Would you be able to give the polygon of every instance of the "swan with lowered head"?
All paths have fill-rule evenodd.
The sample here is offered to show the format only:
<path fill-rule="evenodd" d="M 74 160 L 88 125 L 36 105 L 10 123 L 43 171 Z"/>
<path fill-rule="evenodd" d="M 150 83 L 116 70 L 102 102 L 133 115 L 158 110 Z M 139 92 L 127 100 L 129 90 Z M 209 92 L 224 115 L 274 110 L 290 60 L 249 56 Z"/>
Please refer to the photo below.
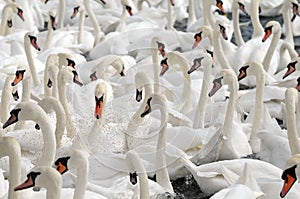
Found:
<path fill-rule="evenodd" d="M 251 154 L 252 152 L 250 145 L 249 145 L 247 136 L 245 135 L 240 126 L 233 122 L 234 120 L 233 118 L 237 116 L 236 107 L 238 87 L 237 77 L 233 70 L 229 69 L 225 69 L 221 71 L 221 76 L 213 81 L 213 87 L 209 93 L 209 96 L 212 96 L 222 87 L 223 83 L 229 85 L 230 94 L 226 112 L 225 115 L 225 120 L 223 126 L 223 133 L 226 138 L 222 142 L 222 143 L 219 155 L 219 159 L 231 159 L 240 158 L 247 155 Z"/>
<path fill-rule="evenodd" d="M 12 23 L 11 19 L 13 14 L 16 13 L 24 22 L 23 11 L 16 3 L 10 2 L 12 3 L 8 3 L 3 7 L 2 12 L 2 18 L 0 26 L 0 35 L 4 36 L 9 34 L 8 28 L 11 29 L 11 26 L 14 25 L 9 23 Z"/>
<path fill-rule="evenodd" d="M 36 104 L 31 102 L 22 102 L 18 104 L 17 104 L 14 109 L 10 112 L 10 116 L 8 120 L 3 124 L 3 129 L 4 129 L 14 123 L 19 122 L 17 121 L 31 120 L 38 124 L 40 127 L 43 135 L 43 139 L 44 143 L 42 153 L 37 163 L 37 165 L 47 165 L 49 166 L 53 164 L 55 155 L 56 147 L 54 132 L 48 120 L 48 118 L 46 114 L 43 109 Z M 28 146 L 31 147 L 38 147 L 36 146 Z"/>

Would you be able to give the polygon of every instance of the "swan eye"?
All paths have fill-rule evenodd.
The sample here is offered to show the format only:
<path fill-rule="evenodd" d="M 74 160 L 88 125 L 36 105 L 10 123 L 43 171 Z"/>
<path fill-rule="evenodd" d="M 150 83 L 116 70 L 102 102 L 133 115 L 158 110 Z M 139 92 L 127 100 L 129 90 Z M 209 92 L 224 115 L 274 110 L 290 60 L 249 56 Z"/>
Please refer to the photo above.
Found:
<path fill-rule="evenodd" d="M 295 170 L 297 166 L 298 165 L 295 165 L 283 171 L 282 176 L 281 175 L 282 180 L 286 180 L 287 182 L 288 178 L 287 177 L 288 175 L 292 177 L 297 179 L 296 173 Z"/>
<path fill-rule="evenodd" d="M 130 182 L 134 185 L 137 184 L 137 176 L 138 176 L 136 172 L 132 173 L 129 173 L 130 178 Z"/>
<path fill-rule="evenodd" d="M 206 51 L 209 55 L 210 53 L 210 55 L 213 59 L 213 51 L 207 50 Z"/>
<path fill-rule="evenodd" d="M 67 58 L 65 59 L 67 60 L 67 65 L 75 69 L 75 65 L 76 65 L 75 61 L 72 60 Z M 76 71 L 75 71 L 76 72 Z M 76 73 L 77 74 L 77 73 Z"/>
<path fill-rule="evenodd" d="M 198 37 L 202 38 L 202 31 L 194 35 L 194 39 L 197 40 L 197 38 L 200 38 Z"/>
<path fill-rule="evenodd" d="M 167 58 L 163 59 L 161 62 L 161 66 L 168 66 L 167 60 L 169 59 Z"/>

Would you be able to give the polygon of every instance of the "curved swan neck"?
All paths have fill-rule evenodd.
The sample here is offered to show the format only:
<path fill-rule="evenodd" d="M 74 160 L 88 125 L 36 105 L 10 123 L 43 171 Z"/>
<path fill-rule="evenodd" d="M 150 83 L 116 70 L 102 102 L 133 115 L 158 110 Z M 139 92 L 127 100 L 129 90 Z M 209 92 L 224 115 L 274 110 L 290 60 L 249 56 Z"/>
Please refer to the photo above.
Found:
<path fill-rule="evenodd" d="M 220 40 L 220 38 L 221 40 L 219 31 L 214 30 L 213 33 L 213 43 L 215 55 L 215 57 L 219 64 L 221 65 L 222 69 L 231 69 L 231 68 L 227 60 L 224 55 L 221 44 Z"/>
<path fill-rule="evenodd" d="M 33 78 L 33 82 L 35 86 L 39 84 L 40 82 L 35 66 L 35 65 L 32 53 L 31 45 L 29 41 L 28 40 L 28 36 L 29 35 L 25 34 L 24 39 L 24 46 L 27 59 L 31 74 L 32 78 Z"/>
<path fill-rule="evenodd" d="M 22 87 L 23 85 L 22 90 L 22 100 L 20 101 L 24 102 L 28 102 L 30 100 L 31 84 L 31 77 L 28 77 L 24 79 L 23 82 Z"/>
<path fill-rule="evenodd" d="M 76 179 L 74 194 L 73 199 L 80 199 L 85 198 L 85 192 L 87 187 L 88 179 L 88 161 L 85 161 L 85 163 L 81 163 L 80 165 L 81 166 L 77 168 L 77 181 Z"/>
<path fill-rule="evenodd" d="M 297 57 L 298 57 L 298 53 L 296 51 L 288 42 L 284 42 L 284 44 L 283 42 L 280 48 L 280 55 L 282 55 L 287 49 L 288 51 L 288 52 L 290 56 L 291 59 L 293 59 Z"/>
<path fill-rule="evenodd" d="M 202 15 L 204 18 L 204 25 L 208 25 L 212 27 L 213 27 L 214 23 L 215 25 L 215 20 L 211 11 L 212 1 L 208 0 L 203 0 L 203 15 Z"/>
<path fill-rule="evenodd" d="M 10 177 L 9 180 L 9 188 L 8 199 L 19 199 L 20 197 L 20 193 L 14 191 L 14 187 L 15 187 L 20 184 L 21 180 L 20 178 L 21 176 L 21 149 L 19 143 L 15 138 L 11 137 L 1 137 L 0 140 L 0 155 L 3 156 L 9 156 Z"/>
<path fill-rule="evenodd" d="M 195 114 L 194 118 L 193 127 L 194 128 L 198 129 L 199 128 L 204 128 L 205 122 L 206 105 L 207 103 L 208 97 L 207 93 L 209 92 L 209 88 L 208 85 L 210 84 L 211 80 L 210 75 L 211 77 L 211 70 L 212 66 L 210 65 L 205 65 L 207 66 L 203 66 L 204 70 L 203 77 L 202 86 L 200 96 Z"/>
<path fill-rule="evenodd" d="M 61 78 L 62 71 L 60 71 L 58 75 L 58 87 L 59 99 L 64 109 L 66 116 L 67 121 L 66 126 L 68 136 L 71 138 L 75 136 L 75 127 L 72 121 L 71 114 L 69 109 L 69 105 L 67 101 L 67 97 L 66 93 L 67 89 L 66 82 Z"/>
<path fill-rule="evenodd" d="M 262 63 L 266 72 L 268 72 L 270 67 L 270 63 L 275 51 L 277 45 L 280 39 L 281 33 L 281 26 L 280 28 L 279 26 L 278 31 L 277 31 L 273 33 L 273 37 L 270 45 L 265 55 L 264 59 Z"/>
<path fill-rule="evenodd" d="M 48 24 L 48 29 L 46 37 L 46 40 L 43 51 L 44 51 L 50 48 L 50 46 L 52 39 L 53 35 L 53 31 L 51 19 L 49 19 Z"/>
<path fill-rule="evenodd" d="M 154 83 L 154 91 L 155 93 L 159 93 L 160 92 L 159 81 L 159 52 L 157 48 L 157 43 L 155 42 L 159 40 L 159 38 L 155 37 L 153 39 L 152 37 L 151 47 L 152 57 L 153 67 Z"/>
<path fill-rule="evenodd" d="M 100 36 L 101 30 L 100 26 L 99 26 L 95 15 L 91 9 L 90 6 L 90 1 L 88 0 L 84 0 L 84 5 L 93 26 L 95 40 L 94 42 L 94 46 L 95 46 L 99 43 L 101 39 Z"/>
<path fill-rule="evenodd" d="M 148 199 L 149 197 L 149 186 L 147 173 L 142 161 L 140 157 L 137 152 L 131 150 L 127 152 L 126 159 L 128 165 L 131 170 L 135 170 L 137 172 L 139 179 L 140 195 L 140 199 Z"/>
<path fill-rule="evenodd" d="M 174 23 L 173 14 L 173 10 L 170 0 L 166 0 L 168 1 L 168 8 L 167 6 L 168 10 L 168 14 L 167 23 L 167 28 L 168 30 L 172 30 L 173 28 Z"/>
<path fill-rule="evenodd" d="M 53 109 L 55 111 L 56 119 L 56 127 L 55 131 L 56 145 L 57 148 L 60 148 L 61 144 L 61 140 L 66 126 L 66 119 L 65 112 L 62 105 L 61 104 L 56 98 L 52 97 L 48 97 L 43 99 L 37 103 L 44 109 L 46 113 L 50 113 Z"/>
<path fill-rule="evenodd" d="M 250 14 L 251 21 L 253 25 L 253 31 L 252 38 L 257 37 L 263 36 L 264 30 L 260 22 L 259 15 L 259 5 L 261 1 L 262 0 L 252 0 L 251 5 L 251 16 Z"/>
<path fill-rule="evenodd" d="M 238 46 L 239 47 L 245 44 L 245 43 L 242 37 L 241 31 L 239 25 L 239 10 L 237 6 L 235 5 L 234 4 L 237 4 L 237 1 L 234 1 L 232 6 L 232 16 L 233 26 L 235 38 L 235 40 Z"/>
<path fill-rule="evenodd" d="M 229 85 L 230 94 L 228 103 L 225 117 L 224 126 L 223 128 L 224 132 L 224 136 L 225 136 L 229 139 L 227 140 L 231 140 L 231 136 L 232 126 L 233 116 L 235 113 L 235 108 L 237 100 L 238 84 L 238 83 L 235 76 L 231 76 L 231 79 Z"/>
<path fill-rule="evenodd" d="M 66 4 L 65 0 L 59 0 L 59 9 L 58 24 L 58 28 L 60 29 L 64 27 L 64 19 Z"/>
<path fill-rule="evenodd" d="M 292 155 L 299 154 L 300 152 L 300 144 L 298 140 L 298 136 L 296 122 L 295 112 L 296 100 L 298 97 L 298 92 L 293 88 L 288 88 L 286 91 L 286 96 L 285 100 L 286 106 L 286 119 L 288 135 L 289 145 L 290 145 L 291 153 Z"/>
<path fill-rule="evenodd" d="M 283 4 L 282 9 L 282 13 L 285 29 L 285 41 L 289 43 L 292 46 L 294 46 L 294 42 L 292 30 L 291 18 L 291 8 L 289 8 L 290 1 L 285 1 Z"/>
<path fill-rule="evenodd" d="M 254 71 L 249 71 L 249 75 L 251 72 L 255 74 L 256 80 L 256 93 L 255 106 L 255 110 L 253 122 L 250 136 L 250 140 L 256 140 L 258 139 L 256 135 L 257 131 L 257 130 L 259 127 L 262 114 L 263 102 L 264 88 L 265 82 L 265 78 L 263 66 L 260 64 L 253 62 L 250 67 L 252 67 L 248 69 Z M 255 153 L 259 152 L 259 150 L 257 151 L 252 148 L 253 152 Z"/>

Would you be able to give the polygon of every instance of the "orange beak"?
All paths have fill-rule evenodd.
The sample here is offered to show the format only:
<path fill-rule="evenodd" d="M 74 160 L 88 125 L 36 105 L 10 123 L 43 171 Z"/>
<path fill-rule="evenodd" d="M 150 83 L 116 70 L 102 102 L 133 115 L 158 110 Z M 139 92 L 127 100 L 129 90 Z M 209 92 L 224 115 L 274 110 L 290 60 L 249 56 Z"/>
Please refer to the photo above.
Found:
<path fill-rule="evenodd" d="M 59 162 L 57 166 L 57 171 L 62 175 L 63 174 L 68 170 L 67 167 L 60 162 Z"/>
<path fill-rule="evenodd" d="M 284 182 L 282 189 L 280 193 L 280 195 L 282 198 L 286 196 L 286 195 L 289 191 L 293 185 L 296 181 L 296 178 L 293 177 L 289 175 L 287 175 L 287 177 Z"/>
<path fill-rule="evenodd" d="M 11 84 L 11 86 L 15 86 L 16 85 L 21 81 L 23 80 L 23 74 L 19 73 L 20 74 L 16 75 L 14 80 Z"/>
<path fill-rule="evenodd" d="M 195 40 L 192 48 L 198 47 L 196 46 L 201 42 L 202 38 L 199 36 L 195 36 Z"/>
<path fill-rule="evenodd" d="M 262 40 L 262 42 L 265 42 L 270 36 L 272 32 L 270 29 L 267 29 L 265 32 L 265 34 Z"/>
<path fill-rule="evenodd" d="M 95 97 L 96 102 L 95 111 L 95 115 L 96 119 L 100 119 L 102 117 L 103 103 L 103 96 L 102 96 L 99 98 Z"/>

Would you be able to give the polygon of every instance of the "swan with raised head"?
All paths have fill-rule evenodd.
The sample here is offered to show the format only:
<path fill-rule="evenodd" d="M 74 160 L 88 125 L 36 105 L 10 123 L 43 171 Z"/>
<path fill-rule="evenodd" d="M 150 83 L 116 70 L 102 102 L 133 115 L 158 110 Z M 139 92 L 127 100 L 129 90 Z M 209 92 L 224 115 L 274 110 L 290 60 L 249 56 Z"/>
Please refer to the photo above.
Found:
<path fill-rule="evenodd" d="M 230 94 L 226 112 L 225 114 L 225 118 L 223 126 L 223 135 L 227 138 L 222 141 L 222 143 L 219 155 L 219 159 L 233 159 L 242 157 L 248 155 L 252 153 L 251 146 L 249 145 L 247 136 L 244 133 L 239 124 L 233 122 L 233 117 L 237 117 L 236 106 L 238 90 L 238 85 L 237 78 L 233 70 L 229 69 L 225 69 L 221 71 L 221 76 L 213 81 L 213 87 L 209 93 L 209 97 L 213 95 L 221 88 L 223 84 L 228 84 L 230 92 Z"/>
<path fill-rule="evenodd" d="M 10 116 L 7 121 L 3 124 L 3 129 L 4 129 L 14 123 L 19 122 L 17 121 L 31 120 L 38 124 L 41 129 L 43 135 L 43 139 L 44 143 L 42 153 L 40 157 L 36 157 L 36 153 L 34 159 L 39 158 L 36 164 L 37 165 L 47 165 L 49 166 L 53 164 L 55 155 L 56 147 L 55 137 L 53 129 L 48 120 L 48 118 L 46 114 L 42 108 L 36 104 L 31 102 L 22 102 L 18 104 L 17 104 L 14 109 L 10 112 Z M 27 150 L 29 151 L 34 148 L 39 147 L 39 143 L 38 146 L 32 146 L 30 141 L 29 143 L 23 143 L 25 144 L 24 148 L 22 145 L 22 147 L 24 151 L 27 144 Z M 31 138 L 29 140 L 33 138 L 31 136 Z M 35 134 L 34 137 L 36 136 Z"/>

